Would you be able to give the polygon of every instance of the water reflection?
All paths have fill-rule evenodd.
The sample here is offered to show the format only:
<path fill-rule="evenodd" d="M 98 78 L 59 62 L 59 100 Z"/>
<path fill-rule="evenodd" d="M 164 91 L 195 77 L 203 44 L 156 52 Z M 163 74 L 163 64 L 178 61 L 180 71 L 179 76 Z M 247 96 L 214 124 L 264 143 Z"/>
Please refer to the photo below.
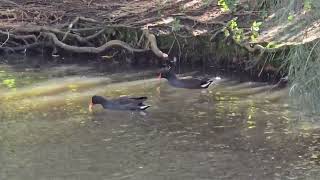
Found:
<path fill-rule="evenodd" d="M 0 179 L 144 179 L 308 179 L 315 179 L 319 176 L 320 148 L 319 150 L 320 132 L 308 120 L 315 117 L 304 117 L 306 121 L 293 122 L 298 118 L 294 108 L 289 106 L 285 95 L 287 90 L 274 91 L 266 84 L 248 82 L 242 83 L 224 78 L 219 84 L 205 91 L 178 89 L 168 86 L 166 82 L 153 78 L 152 71 L 120 72 L 112 74 L 98 74 L 88 68 L 72 65 L 72 74 L 67 67 L 52 67 L 44 71 L 28 71 L 7 66 L 0 67 L 6 75 L 0 76 L 1 82 L 9 77 L 15 79 L 14 86 L 9 87 L 7 83 L 2 83 L 0 90 L 0 137 L 1 147 L 0 160 L 3 164 L 0 168 Z M 153 105 L 146 114 L 104 110 L 98 107 L 91 114 L 87 110 L 89 98 L 95 94 L 113 97 L 124 95 L 143 95 L 149 97 L 148 104 Z"/>

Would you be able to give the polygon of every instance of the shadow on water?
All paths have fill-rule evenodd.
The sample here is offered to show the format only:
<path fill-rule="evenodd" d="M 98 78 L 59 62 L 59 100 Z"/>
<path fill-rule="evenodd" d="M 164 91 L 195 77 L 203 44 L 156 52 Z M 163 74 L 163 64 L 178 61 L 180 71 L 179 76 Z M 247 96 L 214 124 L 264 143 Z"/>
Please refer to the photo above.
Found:
<path fill-rule="evenodd" d="M 154 70 L 134 70 L 110 73 L 95 71 L 95 66 L 71 65 L 48 65 L 33 69 L 20 65 L 0 65 L 0 136 L 1 154 L 0 179 L 22 179 L 26 180 L 43 179 L 160 179 L 311 179 L 316 179 L 319 175 L 320 150 L 319 145 L 320 137 L 319 130 L 310 120 L 318 117 L 305 117 L 301 120 L 298 112 L 288 102 L 287 89 L 271 90 L 272 86 L 265 83 L 250 82 L 223 76 L 221 81 L 207 90 L 189 90 L 170 87 L 165 80 L 156 80 Z M 88 104 L 90 97 L 95 94 L 111 97 L 123 95 L 142 95 L 150 97 L 147 102 L 151 107 L 146 114 L 105 110 L 96 106 L 93 113 L 88 112 Z"/>

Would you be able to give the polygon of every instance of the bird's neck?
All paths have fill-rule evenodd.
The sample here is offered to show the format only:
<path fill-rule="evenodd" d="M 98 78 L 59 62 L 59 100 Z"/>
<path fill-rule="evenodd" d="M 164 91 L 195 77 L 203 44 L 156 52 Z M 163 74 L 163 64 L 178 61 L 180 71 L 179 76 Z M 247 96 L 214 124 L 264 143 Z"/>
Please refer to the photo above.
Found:
<path fill-rule="evenodd" d="M 167 78 L 169 80 L 176 80 L 177 78 L 177 76 L 176 75 L 172 73 L 173 74 L 169 74 Z"/>
<path fill-rule="evenodd" d="M 100 104 L 104 107 L 106 107 L 107 106 L 109 101 L 106 99 L 100 99 L 102 100 L 98 103 Z"/>

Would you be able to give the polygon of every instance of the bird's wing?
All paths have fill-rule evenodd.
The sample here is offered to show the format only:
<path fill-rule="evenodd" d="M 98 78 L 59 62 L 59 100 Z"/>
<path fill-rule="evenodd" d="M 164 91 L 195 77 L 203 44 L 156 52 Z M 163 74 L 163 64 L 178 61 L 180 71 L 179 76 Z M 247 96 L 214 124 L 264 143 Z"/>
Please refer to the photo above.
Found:
<path fill-rule="evenodd" d="M 121 97 L 115 100 L 116 103 L 117 101 L 117 103 L 122 105 L 135 104 L 140 104 L 146 100 L 148 98 L 146 97 L 134 97 L 124 96 L 122 97 Z"/>
<path fill-rule="evenodd" d="M 147 97 L 143 96 L 141 97 L 129 97 L 129 99 L 135 100 L 144 101 L 148 99 Z"/>
<path fill-rule="evenodd" d="M 201 84 L 206 84 L 210 82 L 212 82 L 214 81 L 208 78 L 204 78 L 202 79 L 201 80 Z"/>
<path fill-rule="evenodd" d="M 212 82 L 212 81 L 206 78 L 202 79 L 198 79 L 195 78 L 191 79 L 181 79 L 180 81 L 181 85 L 182 83 L 184 87 L 195 88 L 202 87 L 200 88 L 205 88 L 209 86 Z"/>
<path fill-rule="evenodd" d="M 201 80 L 193 78 L 189 78 L 187 79 L 180 79 L 181 82 L 191 84 L 199 84 L 200 86 Z"/>

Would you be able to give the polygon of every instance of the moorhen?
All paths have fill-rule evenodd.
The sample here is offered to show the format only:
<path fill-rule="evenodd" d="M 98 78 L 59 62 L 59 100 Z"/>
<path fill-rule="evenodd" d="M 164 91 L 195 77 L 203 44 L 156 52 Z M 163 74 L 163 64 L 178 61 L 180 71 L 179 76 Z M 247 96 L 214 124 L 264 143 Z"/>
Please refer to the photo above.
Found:
<path fill-rule="evenodd" d="M 112 99 L 108 100 L 103 97 L 95 95 L 95 96 L 92 97 L 91 102 L 89 105 L 89 111 L 91 112 L 94 105 L 98 104 L 102 105 L 104 109 L 120 110 L 124 110 L 139 111 L 145 110 L 150 107 L 149 105 L 145 105 L 143 102 L 147 100 L 147 97 L 131 97 L 125 96 L 114 99 Z"/>
<path fill-rule="evenodd" d="M 163 78 L 167 79 L 170 85 L 178 88 L 197 89 L 204 89 L 209 87 L 213 81 L 207 78 L 201 79 L 192 78 L 188 79 L 179 79 L 174 72 L 172 72 L 171 68 L 166 68 L 160 72 L 159 79 L 162 78 Z"/>

